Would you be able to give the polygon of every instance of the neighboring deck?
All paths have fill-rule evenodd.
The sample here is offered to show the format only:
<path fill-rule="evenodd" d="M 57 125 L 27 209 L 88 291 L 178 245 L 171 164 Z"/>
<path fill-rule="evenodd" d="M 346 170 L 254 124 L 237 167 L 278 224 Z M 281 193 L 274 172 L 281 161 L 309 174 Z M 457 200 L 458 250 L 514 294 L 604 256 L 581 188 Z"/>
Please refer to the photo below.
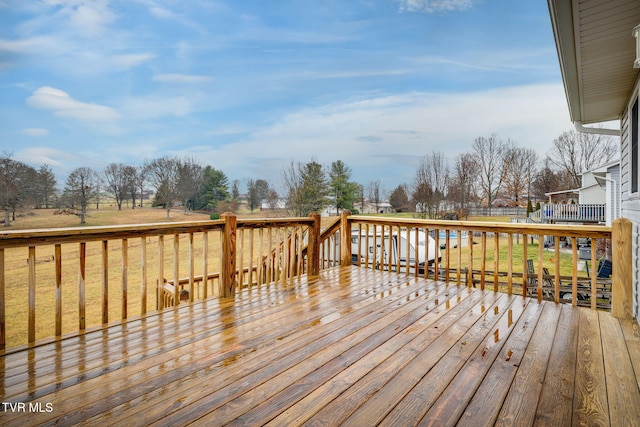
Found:
<path fill-rule="evenodd" d="M 211 299 L 58 342 L 0 356 L 1 391 L 6 413 L 0 413 L 0 424 L 21 426 L 42 423 L 110 425 L 263 425 L 403 425 L 422 424 L 479 426 L 497 424 L 522 425 L 637 425 L 640 420 L 640 332 L 635 322 L 614 320 L 609 313 L 451 285 L 356 267 L 323 270 L 319 278 L 240 291 L 234 300 Z M 6 404 L 24 402 L 24 412 L 9 412 L 22 406 Z"/>

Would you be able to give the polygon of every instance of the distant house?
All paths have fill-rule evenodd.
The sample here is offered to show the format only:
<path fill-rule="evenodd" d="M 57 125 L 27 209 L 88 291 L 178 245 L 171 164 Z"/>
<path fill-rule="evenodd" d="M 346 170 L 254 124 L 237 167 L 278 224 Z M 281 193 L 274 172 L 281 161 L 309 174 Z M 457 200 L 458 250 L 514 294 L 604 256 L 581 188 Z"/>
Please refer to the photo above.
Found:
<path fill-rule="evenodd" d="M 620 161 L 616 161 L 589 171 L 585 171 L 582 175 L 582 186 L 579 190 L 579 204 L 605 204 L 605 223 L 610 226 L 612 221 L 620 217 L 620 197 L 619 193 L 620 185 Z"/>
<path fill-rule="evenodd" d="M 260 209 L 263 210 L 282 210 L 287 208 L 286 200 L 284 199 L 277 199 L 279 200 L 275 201 L 275 205 L 271 202 L 264 200 L 261 202 L 261 206 Z"/>
<path fill-rule="evenodd" d="M 633 256 L 631 269 L 633 284 L 633 315 L 640 319 L 640 258 L 639 254 L 640 242 L 640 83 L 639 77 L 640 59 L 640 0 L 548 0 L 550 15 L 570 116 L 578 131 L 585 132 L 602 133 L 619 136 L 621 140 L 619 174 L 619 188 L 612 192 L 620 196 L 620 216 L 629 219 L 633 224 Z M 588 127 L 583 125 L 613 121 L 619 121 L 619 129 Z"/>
<path fill-rule="evenodd" d="M 377 214 L 391 213 L 394 211 L 392 205 L 387 201 L 381 201 L 376 204 L 366 199 L 363 201 L 357 202 L 354 207 L 362 214 L 372 214 L 379 213 Z"/>

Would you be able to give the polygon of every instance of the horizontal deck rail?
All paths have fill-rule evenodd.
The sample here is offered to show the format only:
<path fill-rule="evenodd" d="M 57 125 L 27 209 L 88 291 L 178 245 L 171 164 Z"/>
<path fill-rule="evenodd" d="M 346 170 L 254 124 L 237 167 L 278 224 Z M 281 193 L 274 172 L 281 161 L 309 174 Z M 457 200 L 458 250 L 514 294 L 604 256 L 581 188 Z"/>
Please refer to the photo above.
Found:
<path fill-rule="evenodd" d="M 213 297 L 233 297 L 238 287 L 249 288 L 257 284 L 292 281 L 304 274 L 312 276 L 331 266 L 354 264 L 367 268 L 382 269 L 408 275 L 422 276 L 460 285 L 492 288 L 497 291 L 548 298 L 561 303 L 561 293 L 571 289 L 572 303 L 577 306 L 579 295 L 595 295 L 588 302 L 593 309 L 603 307 L 603 281 L 609 281 L 611 312 L 618 317 L 630 317 L 631 309 L 630 240 L 631 228 L 627 220 L 617 220 L 612 227 L 602 226 L 494 223 L 466 221 L 436 221 L 344 215 L 321 232 L 319 215 L 301 218 L 265 219 L 238 219 L 234 214 L 224 214 L 221 220 L 140 225 L 0 232 L 0 349 L 58 339 L 116 322 L 121 322 L 186 302 Z M 605 248 L 613 266 L 613 276 L 598 279 L 598 261 L 602 254 L 597 250 L 591 250 L 590 269 L 586 272 L 579 270 L 578 239 L 589 242 L 592 248 Z M 571 239 L 571 252 L 542 244 L 549 237 Z"/>

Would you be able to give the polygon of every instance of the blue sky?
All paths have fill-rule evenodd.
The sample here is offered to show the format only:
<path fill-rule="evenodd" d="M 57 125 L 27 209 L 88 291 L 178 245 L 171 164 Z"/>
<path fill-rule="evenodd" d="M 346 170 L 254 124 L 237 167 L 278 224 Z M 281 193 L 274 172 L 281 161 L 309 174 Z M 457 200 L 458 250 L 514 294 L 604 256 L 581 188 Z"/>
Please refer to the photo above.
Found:
<path fill-rule="evenodd" d="M 460 153 L 470 151 L 474 138 L 494 134 L 545 154 L 555 137 L 571 128 L 545 0 L 127 0 L 0 0 L 0 150 L 34 167 L 47 163 L 58 176 L 60 187 L 71 170 L 84 165 L 99 170 L 112 162 L 138 165 L 149 159 L 165 156 L 188 156 L 225 172 L 230 180 L 268 179 L 273 187 L 280 187 L 282 168 L 291 162 L 308 162 L 313 158 L 326 165 L 340 159 L 353 169 L 353 179 L 363 184 L 379 178 L 387 190 L 412 180 L 420 157 L 439 149 L 451 161 Z"/>

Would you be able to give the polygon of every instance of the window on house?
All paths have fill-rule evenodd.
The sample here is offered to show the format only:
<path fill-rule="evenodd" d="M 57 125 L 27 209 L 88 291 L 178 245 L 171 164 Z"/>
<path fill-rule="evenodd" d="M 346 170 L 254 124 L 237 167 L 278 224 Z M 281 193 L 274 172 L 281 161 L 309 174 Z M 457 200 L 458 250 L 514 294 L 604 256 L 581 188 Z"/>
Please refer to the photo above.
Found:
<path fill-rule="evenodd" d="M 639 143 L 639 129 L 638 103 L 638 99 L 636 99 L 633 105 L 631 113 L 631 139 L 630 143 L 631 147 L 631 193 L 638 193 L 638 173 L 639 153 L 638 149 Z"/>

